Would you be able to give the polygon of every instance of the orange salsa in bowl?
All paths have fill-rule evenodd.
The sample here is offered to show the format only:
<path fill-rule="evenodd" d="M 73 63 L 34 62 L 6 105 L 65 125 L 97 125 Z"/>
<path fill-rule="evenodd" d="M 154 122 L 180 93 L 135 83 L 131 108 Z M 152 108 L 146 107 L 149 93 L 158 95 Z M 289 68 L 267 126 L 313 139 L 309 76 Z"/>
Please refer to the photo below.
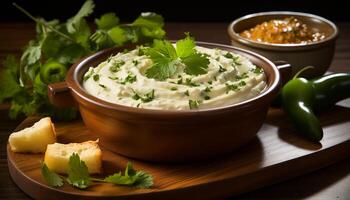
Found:
<path fill-rule="evenodd" d="M 267 43 L 280 44 L 306 44 L 320 41 L 326 38 L 325 33 L 312 31 L 309 26 L 305 24 L 300 20 L 294 17 L 288 17 L 283 19 L 275 19 L 261 23 L 252 28 L 245 30 L 240 33 L 240 36 L 254 41 Z"/>

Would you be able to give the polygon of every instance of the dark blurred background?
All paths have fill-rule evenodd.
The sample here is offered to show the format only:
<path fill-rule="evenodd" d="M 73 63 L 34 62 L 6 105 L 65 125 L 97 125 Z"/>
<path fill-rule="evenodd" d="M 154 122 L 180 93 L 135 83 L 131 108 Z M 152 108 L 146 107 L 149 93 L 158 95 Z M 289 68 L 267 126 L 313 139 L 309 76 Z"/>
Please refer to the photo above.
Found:
<path fill-rule="evenodd" d="M 297 0 L 242 0 L 238 1 L 208 0 L 204 1 L 176 0 L 165 0 L 161 1 L 153 0 L 95 0 L 96 7 L 91 19 L 97 17 L 106 12 L 116 12 L 123 22 L 131 21 L 138 16 L 140 12 L 149 11 L 154 11 L 164 16 L 166 22 L 228 22 L 243 15 L 257 12 L 266 11 L 283 10 L 307 12 L 319 15 L 334 21 L 350 21 L 350 8 L 346 5 L 345 1 Z M 29 11 L 35 16 L 41 16 L 48 20 L 50 19 L 57 18 L 64 20 L 77 12 L 85 0 L 71 0 L 67 1 L 61 0 L 48 0 L 44 1 L 32 0 L 0 0 L 0 21 L 3 22 L 29 21 L 29 19 L 12 6 L 12 2 L 15 2 Z"/>

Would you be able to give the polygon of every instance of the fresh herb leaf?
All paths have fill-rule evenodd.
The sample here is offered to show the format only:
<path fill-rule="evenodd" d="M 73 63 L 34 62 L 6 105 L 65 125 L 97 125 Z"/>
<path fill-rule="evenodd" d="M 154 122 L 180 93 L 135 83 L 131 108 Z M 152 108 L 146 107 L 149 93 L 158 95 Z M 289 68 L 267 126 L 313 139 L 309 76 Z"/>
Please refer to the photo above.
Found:
<path fill-rule="evenodd" d="M 153 177 L 149 174 L 143 171 L 138 171 L 134 170 L 132 165 L 129 161 L 125 170 L 124 175 L 120 172 L 112 175 L 105 178 L 104 181 L 114 184 L 119 185 L 133 186 L 139 188 L 148 188 L 152 186 L 153 184 Z"/>
<path fill-rule="evenodd" d="M 182 59 L 183 63 L 186 65 L 185 72 L 188 74 L 192 75 L 196 75 L 205 74 L 207 71 L 208 66 L 210 62 L 209 63 L 209 59 L 203 54 L 197 53 L 195 53 Z"/>
<path fill-rule="evenodd" d="M 88 16 L 92 13 L 95 6 L 93 1 L 91 0 L 87 0 L 83 5 L 76 15 L 68 20 L 66 25 L 69 33 L 74 33 L 79 32 L 79 31 L 81 28 L 83 18 Z"/>
<path fill-rule="evenodd" d="M 184 94 L 187 96 L 189 96 L 189 91 L 187 89 Z"/>
<path fill-rule="evenodd" d="M 238 80 L 244 79 L 249 77 L 247 73 L 243 73 L 242 75 L 237 75 L 234 77 Z"/>
<path fill-rule="evenodd" d="M 58 174 L 53 172 L 49 169 L 45 163 L 43 163 L 41 167 L 41 174 L 42 176 L 49 185 L 53 187 L 59 187 L 63 185 L 63 180 Z"/>
<path fill-rule="evenodd" d="M 205 100 L 209 100 L 211 97 L 207 95 L 205 96 L 204 97 Z"/>
<path fill-rule="evenodd" d="M 121 82 L 122 84 L 131 83 L 135 82 L 137 79 L 136 75 L 134 75 L 130 73 L 129 73 L 125 79 L 123 79 L 125 80 Z"/>
<path fill-rule="evenodd" d="M 111 67 L 110 66 L 109 71 L 113 72 L 117 72 L 121 69 L 119 68 L 125 64 L 125 61 L 121 60 L 118 60 L 116 61 L 115 61 Z"/>
<path fill-rule="evenodd" d="M 233 84 L 227 84 L 229 83 L 226 84 L 227 92 L 230 91 L 235 91 L 239 90 L 238 86 Z"/>
<path fill-rule="evenodd" d="M 255 67 L 253 70 L 253 71 L 255 74 L 259 74 L 263 73 L 263 72 L 262 68 L 258 67 Z"/>
<path fill-rule="evenodd" d="M 153 100 L 155 96 L 154 95 L 155 90 L 153 88 L 153 90 L 143 95 L 139 95 L 138 93 L 134 91 L 134 95 L 131 97 L 135 100 L 139 100 L 140 98 L 142 102 L 145 103 L 149 102 Z"/>
<path fill-rule="evenodd" d="M 139 61 L 137 60 L 133 60 L 132 62 L 136 67 L 139 63 Z"/>
<path fill-rule="evenodd" d="M 80 160 L 80 158 L 78 154 L 74 153 L 70 156 L 69 161 L 69 166 L 67 182 L 75 187 L 82 189 L 84 189 L 90 186 L 91 184 L 91 179 L 89 174 L 88 169 L 84 161 Z"/>
<path fill-rule="evenodd" d="M 104 89 L 107 89 L 107 86 L 103 84 L 100 84 L 98 85 Z"/>
<path fill-rule="evenodd" d="M 200 100 L 189 100 L 189 107 L 190 109 L 194 109 L 199 107 L 200 103 L 202 103 L 202 101 Z"/>
<path fill-rule="evenodd" d="M 185 39 L 179 40 L 176 45 L 176 50 L 174 47 L 169 41 L 163 40 L 155 40 L 152 48 L 145 49 L 145 54 L 151 58 L 153 62 L 153 66 L 146 71 L 146 75 L 150 78 L 154 78 L 160 80 L 164 80 L 175 75 L 177 69 L 175 64 L 179 59 L 186 65 L 185 72 L 188 74 L 193 75 L 197 75 L 206 73 L 209 62 L 209 60 L 206 55 L 196 52 L 195 47 L 195 43 L 193 39 L 188 35 L 187 35 Z"/>
<path fill-rule="evenodd" d="M 175 91 L 179 88 L 176 87 L 171 87 L 170 90 Z"/>
<path fill-rule="evenodd" d="M 192 87 L 196 87 L 200 85 L 191 81 L 193 80 L 191 78 L 187 78 L 186 77 L 185 82 L 184 84 L 189 86 Z"/>
<path fill-rule="evenodd" d="M 11 55 L 12 56 L 7 56 L 5 60 L 3 62 L 4 69 L 3 70 L 0 74 L 0 103 L 9 98 L 11 98 L 21 91 L 21 88 L 18 82 L 18 76 L 19 64 L 15 57 Z"/>
<path fill-rule="evenodd" d="M 99 74 L 94 74 L 93 77 L 94 82 L 95 81 L 99 81 L 100 77 Z"/>
<path fill-rule="evenodd" d="M 246 84 L 246 82 L 244 81 L 240 81 L 238 85 L 241 86 L 245 86 Z"/>
<path fill-rule="evenodd" d="M 98 29 L 108 30 L 118 25 L 120 20 L 119 19 L 116 15 L 115 13 L 105 13 L 107 14 L 103 14 L 99 19 L 95 19 L 95 23 L 96 23 Z"/>
<path fill-rule="evenodd" d="M 214 87 L 210 86 L 208 86 L 203 90 L 208 93 L 212 91 L 210 90 Z"/>
<path fill-rule="evenodd" d="M 220 65 L 219 68 L 219 72 L 221 73 L 227 71 L 227 70 Z"/>
<path fill-rule="evenodd" d="M 93 77 L 94 71 L 91 67 L 88 72 L 88 74 L 87 72 L 83 78 L 83 82 L 84 81 L 88 80 L 92 75 Z"/>
<path fill-rule="evenodd" d="M 196 53 L 195 48 L 195 44 L 194 39 L 190 37 L 188 33 L 186 33 L 186 38 L 179 40 L 176 43 L 176 52 L 179 58 L 185 58 L 192 55 Z"/>

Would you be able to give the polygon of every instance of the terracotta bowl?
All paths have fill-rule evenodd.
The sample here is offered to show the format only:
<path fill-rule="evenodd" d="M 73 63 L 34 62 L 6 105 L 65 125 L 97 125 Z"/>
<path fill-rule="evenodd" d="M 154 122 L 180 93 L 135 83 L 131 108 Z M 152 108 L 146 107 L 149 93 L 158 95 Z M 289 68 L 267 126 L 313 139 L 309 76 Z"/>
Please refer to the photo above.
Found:
<path fill-rule="evenodd" d="M 335 24 L 328 20 L 319 16 L 305 13 L 295 12 L 277 11 L 275 12 L 264 12 L 247 15 L 237 19 L 230 24 L 227 31 L 233 46 L 253 51 L 262 55 L 271 60 L 283 60 L 291 64 L 293 73 L 294 74 L 304 67 L 307 66 L 315 66 L 314 70 L 308 70 L 302 75 L 310 78 L 323 75 L 329 68 L 333 58 L 335 50 L 335 44 L 338 34 L 338 30 Z M 326 36 L 324 40 L 307 44 L 277 44 L 265 43 L 254 41 L 244 38 L 239 35 L 240 32 L 244 31 L 264 22 L 274 19 L 281 19 L 292 16 L 299 19 L 314 31 L 324 32 Z"/>
<path fill-rule="evenodd" d="M 68 72 L 65 82 L 49 85 L 49 99 L 56 106 L 78 106 L 83 120 L 86 126 L 91 132 L 99 137 L 101 145 L 115 152 L 133 158 L 150 161 L 177 162 L 206 159 L 228 153 L 245 144 L 254 137 L 264 122 L 270 103 L 275 97 L 279 91 L 281 80 L 280 72 L 274 63 L 259 55 L 245 50 L 223 45 L 199 42 L 196 44 L 209 48 L 218 48 L 246 56 L 256 65 L 264 69 L 267 79 L 267 87 L 260 95 L 240 103 L 210 109 L 177 111 L 154 110 L 130 107 L 106 102 L 87 93 L 82 86 L 82 79 L 84 74 L 90 66 L 96 66 L 111 55 L 123 50 L 123 48 L 114 48 L 102 51 L 85 58 L 73 65 Z M 289 65 L 281 63 L 280 68 L 287 76 L 290 71 Z"/>

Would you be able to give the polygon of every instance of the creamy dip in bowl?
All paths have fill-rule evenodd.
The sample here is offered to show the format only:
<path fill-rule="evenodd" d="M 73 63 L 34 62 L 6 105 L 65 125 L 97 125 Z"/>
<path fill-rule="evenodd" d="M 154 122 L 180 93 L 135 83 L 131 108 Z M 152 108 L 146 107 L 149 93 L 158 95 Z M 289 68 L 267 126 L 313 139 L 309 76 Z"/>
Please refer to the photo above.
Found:
<path fill-rule="evenodd" d="M 103 100 L 113 103 L 142 108 L 168 110 L 185 110 L 192 109 L 211 108 L 238 103 L 258 95 L 263 91 L 266 86 L 265 75 L 262 68 L 257 67 L 247 58 L 241 55 L 215 48 L 213 49 L 197 46 L 196 48 L 197 52 L 206 55 L 210 62 L 206 73 L 197 75 L 192 75 L 185 73 L 184 66 L 180 59 L 175 64 L 177 71 L 173 76 L 164 80 L 158 80 L 146 77 L 146 72 L 153 64 L 152 60 L 147 56 L 140 53 L 144 47 L 139 47 L 131 51 L 125 52 L 120 52 L 101 63 L 96 68 L 92 67 L 84 74 L 83 86 L 88 93 Z"/>
<path fill-rule="evenodd" d="M 176 61 L 176 72 L 170 77 L 162 80 L 151 78 L 146 74 L 153 62 L 132 46 L 119 48 L 113 48 L 98 52 L 75 63 L 69 70 L 65 82 L 49 84 L 49 98 L 52 103 L 58 106 L 74 106 L 78 107 L 84 123 L 94 139 L 100 138 L 100 144 L 105 148 L 125 156 L 148 161 L 173 162 L 181 162 L 207 159 L 229 153 L 253 139 L 265 120 L 269 106 L 279 91 L 281 80 L 280 76 L 291 70 L 288 66 L 277 68 L 275 64 L 267 59 L 255 53 L 234 47 L 211 43 L 197 42 L 197 52 L 205 53 L 209 60 L 206 73 L 191 75 L 184 73 L 181 62 Z M 122 53 L 126 48 L 132 50 L 127 53 Z"/>

